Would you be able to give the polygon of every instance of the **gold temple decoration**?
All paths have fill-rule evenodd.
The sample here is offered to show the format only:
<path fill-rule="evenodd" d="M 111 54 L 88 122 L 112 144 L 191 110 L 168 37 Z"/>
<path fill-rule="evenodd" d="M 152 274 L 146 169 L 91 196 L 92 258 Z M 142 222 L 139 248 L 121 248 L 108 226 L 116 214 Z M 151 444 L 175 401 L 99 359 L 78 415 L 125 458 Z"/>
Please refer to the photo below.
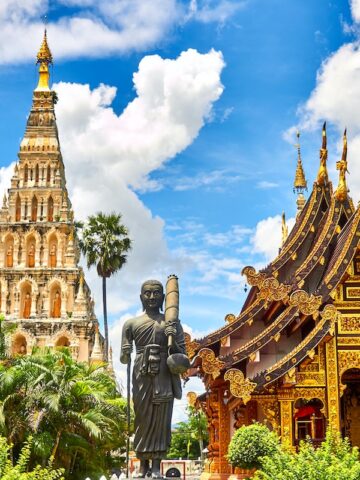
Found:
<path fill-rule="evenodd" d="M 236 320 L 236 316 L 233 314 L 227 314 L 225 317 L 225 321 L 229 324 L 234 322 Z"/>
<path fill-rule="evenodd" d="M 258 300 L 265 300 L 265 308 L 267 308 L 268 304 L 273 301 L 287 301 L 289 293 L 291 290 L 291 285 L 281 284 L 274 276 L 268 277 L 263 273 L 256 273 L 256 270 L 252 266 L 247 266 L 242 270 L 242 274 L 246 276 L 248 284 L 252 286 L 257 286 L 259 290 L 257 296 Z"/>
<path fill-rule="evenodd" d="M 338 358 L 339 380 L 340 384 L 343 375 L 347 370 L 354 369 L 360 369 L 360 350 L 338 350 Z"/>
<path fill-rule="evenodd" d="M 190 360 L 195 356 L 196 352 L 200 345 L 199 343 L 193 340 L 192 342 L 191 337 L 189 333 L 185 332 L 184 333 L 185 345 L 187 356 L 188 356 Z"/>
<path fill-rule="evenodd" d="M 251 394 L 255 389 L 256 383 L 252 382 L 248 379 L 245 379 L 243 372 L 238 369 L 232 368 L 227 370 L 224 376 L 224 380 L 228 380 L 230 383 L 230 391 L 232 395 L 238 398 L 241 398 L 244 404 L 248 403 L 249 400 L 251 400 Z"/>
<path fill-rule="evenodd" d="M 191 407 L 195 407 L 196 402 L 197 398 L 197 396 L 195 392 L 190 391 L 190 392 L 187 393 L 187 397 L 188 403 Z"/>
<path fill-rule="evenodd" d="M 320 150 L 320 164 L 318 172 L 317 177 L 316 183 L 320 186 L 324 186 L 328 183 L 327 160 L 328 151 L 327 150 L 327 143 L 326 126 L 326 122 L 324 122 L 322 132 L 322 146 Z"/>
<path fill-rule="evenodd" d="M 289 304 L 291 306 L 296 306 L 302 314 L 307 315 L 313 315 L 314 319 L 318 318 L 319 314 L 319 308 L 322 303 L 322 296 L 309 295 L 306 291 L 302 290 L 297 290 L 290 295 Z"/>
<path fill-rule="evenodd" d="M 349 173 L 347 167 L 347 141 L 346 128 L 343 137 L 343 150 L 342 157 L 340 161 L 336 162 L 336 169 L 339 170 L 339 181 L 338 186 L 335 192 L 335 197 L 338 201 L 343 202 L 347 198 L 348 190 L 346 182 L 346 173 Z"/>
<path fill-rule="evenodd" d="M 258 298 L 265 301 L 265 308 L 267 308 L 268 304 L 273 301 L 284 301 L 284 302 L 288 300 L 288 296 L 291 290 L 291 285 L 281 284 L 275 277 L 271 277 L 265 279 L 262 285 L 258 294 Z"/>
<path fill-rule="evenodd" d="M 53 59 L 47 40 L 47 32 L 45 28 L 43 40 L 37 55 L 37 64 L 39 64 L 39 78 L 38 85 L 35 91 L 50 91 L 49 82 L 50 74 L 49 69 L 49 65 L 53 63 Z"/>
<path fill-rule="evenodd" d="M 329 427 L 335 431 L 339 431 L 340 427 L 340 414 L 339 393 L 338 370 L 337 358 L 336 339 L 332 337 L 329 342 L 326 343 L 326 371 L 327 395 L 328 417 Z"/>
<path fill-rule="evenodd" d="M 285 212 L 282 212 L 282 247 L 286 241 L 287 237 L 288 237 L 288 227 L 286 223 Z"/>
<path fill-rule="evenodd" d="M 198 355 L 202 360 L 202 368 L 205 373 L 213 376 L 214 381 L 220 374 L 221 370 L 225 365 L 225 363 L 221 361 L 217 358 L 212 349 L 204 348 L 199 351 Z"/>
<path fill-rule="evenodd" d="M 266 399 L 264 400 L 259 398 L 258 402 L 261 406 L 263 412 L 265 416 L 265 423 L 269 424 L 275 432 L 279 431 L 281 421 L 280 420 L 280 408 L 279 401 L 275 399 Z"/>
<path fill-rule="evenodd" d="M 305 205 L 305 200 L 304 193 L 305 189 L 307 192 L 307 183 L 302 163 L 300 145 L 299 141 L 300 137 L 300 133 L 301 132 L 297 131 L 297 143 L 294 145 L 297 149 L 298 154 L 297 161 L 297 165 L 295 175 L 294 183 L 294 187 L 293 191 L 298 194 L 297 202 L 297 209 L 299 213 Z"/>

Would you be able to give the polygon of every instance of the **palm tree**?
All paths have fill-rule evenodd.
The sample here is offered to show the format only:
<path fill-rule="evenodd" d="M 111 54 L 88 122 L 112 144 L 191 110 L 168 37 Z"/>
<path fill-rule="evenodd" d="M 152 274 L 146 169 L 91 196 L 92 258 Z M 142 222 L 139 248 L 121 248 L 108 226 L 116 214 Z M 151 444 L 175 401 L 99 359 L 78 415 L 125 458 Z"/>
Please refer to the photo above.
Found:
<path fill-rule="evenodd" d="M 121 215 L 113 213 L 108 215 L 104 213 L 100 212 L 95 215 L 88 217 L 87 223 L 83 226 L 82 233 L 82 237 L 80 241 L 80 248 L 86 259 L 88 268 L 96 266 L 98 274 L 102 279 L 103 305 L 104 330 L 105 334 L 105 359 L 108 360 L 109 340 L 107 314 L 106 279 L 120 270 L 126 262 L 127 258 L 126 254 L 131 248 L 132 241 L 128 237 L 128 230 L 121 222 Z"/>

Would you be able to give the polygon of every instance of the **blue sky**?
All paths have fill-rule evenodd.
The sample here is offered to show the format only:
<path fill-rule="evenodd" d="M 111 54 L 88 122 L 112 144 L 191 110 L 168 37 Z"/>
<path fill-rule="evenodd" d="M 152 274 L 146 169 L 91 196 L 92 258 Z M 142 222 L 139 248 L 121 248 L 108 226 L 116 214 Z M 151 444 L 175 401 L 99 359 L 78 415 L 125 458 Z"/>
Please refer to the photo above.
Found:
<path fill-rule="evenodd" d="M 77 218 L 83 218 L 97 210 L 122 212 L 134 241 L 134 248 L 123 271 L 110 282 L 109 296 L 113 342 L 116 356 L 122 322 L 139 311 L 138 292 L 141 281 L 154 276 L 166 281 L 166 274 L 179 273 L 181 289 L 181 316 L 184 323 L 198 334 L 220 327 L 227 313 L 240 311 L 244 298 L 241 268 L 249 263 L 258 267 L 267 263 L 280 245 L 280 216 L 283 209 L 292 224 L 296 209 L 292 185 L 296 162 L 295 125 L 300 127 L 303 161 L 310 188 L 316 174 L 321 136 L 320 125 L 325 118 L 329 122 L 330 168 L 335 183 L 334 165 L 338 155 L 343 127 L 348 126 L 350 183 L 355 199 L 360 185 L 360 174 L 351 165 L 360 147 L 360 82 L 358 78 L 360 2 L 344 0 L 152 0 L 28 0 L 25 7 L 20 0 L 4 0 L 0 6 L 0 161 L 1 189 L 7 188 L 31 103 L 31 95 L 38 75 L 34 60 L 42 35 L 41 16 L 48 14 L 48 38 L 54 57 L 53 79 L 60 98 L 57 114 L 69 188 Z M 100 283 L 93 272 L 88 272 L 87 278 L 94 293 L 101 321 Z"/>

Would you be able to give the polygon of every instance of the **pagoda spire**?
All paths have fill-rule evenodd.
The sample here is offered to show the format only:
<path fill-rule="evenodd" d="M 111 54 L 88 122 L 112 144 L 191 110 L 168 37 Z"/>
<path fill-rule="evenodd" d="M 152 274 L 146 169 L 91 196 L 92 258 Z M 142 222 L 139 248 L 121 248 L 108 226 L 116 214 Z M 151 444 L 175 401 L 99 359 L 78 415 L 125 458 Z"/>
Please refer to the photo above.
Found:
<path fill-rule="evenodd" d="M 327 145 L 326 124 L 326 120 L 323 125 L 322 134 L 322 146 L 320 150 L 320 164 L 318 172 L 317 177 L 316 183 L 321 186 L 325 186 L 328 182 L 327 161 L 328 150 L 327 152 Z"/>
<path fill-rule="evenodd" d="M 297 131 L 297 143 L 294 145 L 297 149 L 298 154 L 297 161 L 297 165 L 295 175 L 293 192 L 298 194 L 297 203 L 297 207 L 298 211 L 301 211 L 305 203 L 304 191 L 307 190 L 307 183 L 302 163 L 301 155 L 300 142 L 300 133 L 301 132 Z"/>
<path fill-rule="evenodd" d="M 347 198 L 348 190 L 346 182 L 346 173 L 349 173 L 347 166 L 347 130 L 345 129 L 343 136 L 343 149 L 342 156 L 341 160 L 336 163 L 336 169 L 339 170 L 339 181 L 338 186 L 335 192 L 335 197 L 338 201 L 343 202 Z"/>
<path fill-rule="evenodd" d="M 37 56 L 37 60 L 36 64 L 39 64 L 39 78 L 38 85 L 35 91 L 50 91 L 49 81 L 50 77 L 49 66 L 53 64 L 53 59 L 51 51 L 48 44 L 47 37 L 47 31 L 45 27 L 43 39 L 39 50 Z"/>

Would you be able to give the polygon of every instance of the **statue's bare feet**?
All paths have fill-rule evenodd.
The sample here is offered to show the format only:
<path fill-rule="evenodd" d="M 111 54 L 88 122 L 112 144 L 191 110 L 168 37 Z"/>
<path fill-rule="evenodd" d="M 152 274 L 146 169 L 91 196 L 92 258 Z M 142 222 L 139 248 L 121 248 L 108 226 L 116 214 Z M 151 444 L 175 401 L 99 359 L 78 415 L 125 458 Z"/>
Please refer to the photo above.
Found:
<path fill-rule="evenodd" d="M 151 477 L 154 479 L 162 479 L 163 477 L 160 472 L 160 466 L 161 460 L 159 459 L 153 459 L 152 462 L 152 472 Z"/>

